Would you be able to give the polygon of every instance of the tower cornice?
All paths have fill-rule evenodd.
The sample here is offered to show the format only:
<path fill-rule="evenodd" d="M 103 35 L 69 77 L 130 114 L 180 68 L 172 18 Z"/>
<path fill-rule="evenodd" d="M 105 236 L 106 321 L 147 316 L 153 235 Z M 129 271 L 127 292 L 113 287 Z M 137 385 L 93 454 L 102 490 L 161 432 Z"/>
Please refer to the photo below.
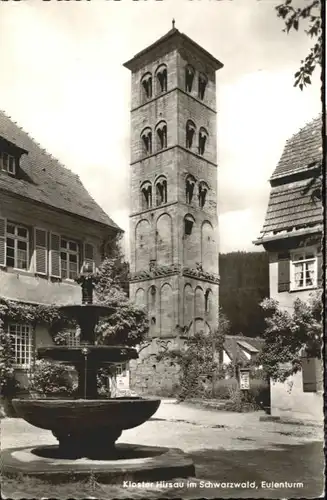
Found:
<path fill-rule="evenodd" d="M 196 153 L 195 153 L 189 149 L 178 144 L 165 148 L 150 155 L 142 157 L 130 163 L 131 166 L 135 165 L 148 159 L 164 153 L 172 149 L 177 148 L 181 149 L 185 152 L 190 154 L 198 159 L 202 160 L 202 161 L 215 167 L 218 167 L 218 164 L 211 161 Z"/>

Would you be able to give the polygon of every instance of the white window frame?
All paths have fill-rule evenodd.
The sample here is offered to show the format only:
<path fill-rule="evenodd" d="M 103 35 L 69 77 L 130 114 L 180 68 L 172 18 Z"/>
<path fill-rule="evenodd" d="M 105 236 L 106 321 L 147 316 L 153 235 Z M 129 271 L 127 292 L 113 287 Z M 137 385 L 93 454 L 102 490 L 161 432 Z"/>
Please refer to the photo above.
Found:
<path fill-rule="evenodd" d="M 75 278 L 79 275 L 80 265 L 80 246 L 78 242 L 78 241 L 62 236 L 60 238 L 60 260 L 61 278 L 64 280 L 74 281 Z M 74 254 L 77 258 L 76 267 L 76 274 L 77 275 L 72 278 L 68 275 L 70 275 L 69 262 L 69 256 Z M 66 272 L 67 276 L 63 277 L 63 260 L 61 255 L 62 253 L 66 253 L 67 258 L 66 263 L 67 261 L 67 265 Z M 70 250 L 69 247 L 69 243 L 72 243 L 76 245 L 76 251 L 74 250 Z M 67 242 L 68 244 L 68 248 L 62 246 L 63 244 L 62 245 L 63 240 Z"/>
<path fill-rule="evenodd" d="M 15 175 L 16 173 L 16 157 L 4 151 L 0 151 L 0 169 L 10 174 Z M 5 167 L 5 160 L 6 159 L 7 164 Z"/>
<path fill-rule="evenodd" d="M 79 347 L 80 345 L 80 334 L 79 327 L 76 328 L 78 329 L 69 331 L 66 338 L 67 340 L 67 346 L 72 347 Z"/>
<path fill-rule="evenodd" d="M 14 264 L 13 269 L 21 271 L 29 271 L 30 267 L 29 263 L 30 259 L 30 247 L 29 249 L 30 243 L 30 231 L 26 226 L 12 222 L 7 220 L 6 225 L 5 241 L 6 243 L 5 247 L 6 257 L 5 256 L 6 267 L 12 267 L 7 264 L 7 248 L 8 250 L 7 239 L 9 238 L 14 239 Z M 22 241 L 26 243 L 26 268 L 21 268 L 17 266 L 18 241 Z M 17 234 L 19 228 L 26 230 L 27 234 L 26 238 L 22 237 Z M 8 232 L 8 225 L 11 225 L 15 227 L 15 231 L 14 234 Z"/>
<path fill-rule="evenodd" d="M 290 264 L 291 267 L 290 272 L 290 291 L 299 291 L 311 289 L 316 289 L 318 285 L 318 262 L 317 249 L 313 248 L 303 248 L 305 249 L 300 249 L 291 253 L 291 257 Z M 313 284 L 309 286 L 306 282 L 306 273 L 304 269 L 304 282 L 303 286 L 297 286 L 295 280 L 296 269 L 298 265 L 307 263 L 310 262 L 314 262 L 314 267 Z M 306 258 L 307 254 L 313 254 L 313 257 Z M 303 256 L 303 259 L 295 259 L 299 255 Z"/>
<path fill-rule="evenodd" d="M 31 325 L 27 324 L 15 323 L 9 323 L 8 328 L 8 332 L 11 337 L 13 341 L 14 357 L 14 362 L 13 364 L 14 368 L 30 369 L 33 355 L 33 348 L 32 329 Z M 28 341 L 24 345 L 23 341 L 24 335 L 26 332 Z M 18 361 L 19 359 L 24 361 Z"/>
<path fill-rule="evenodd" d="M 116 364 L 115 368 L 116 372 L 116 377 L 126 377 L 128 372 L 128 364 L 127 362 L 123 362 L 125 363 Z"/>

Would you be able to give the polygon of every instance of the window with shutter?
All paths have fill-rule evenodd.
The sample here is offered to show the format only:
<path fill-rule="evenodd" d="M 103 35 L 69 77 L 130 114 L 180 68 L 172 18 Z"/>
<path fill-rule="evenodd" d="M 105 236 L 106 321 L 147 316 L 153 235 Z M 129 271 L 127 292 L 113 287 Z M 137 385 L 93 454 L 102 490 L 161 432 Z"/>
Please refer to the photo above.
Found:
<path fill-rule="evenodd" d="M 46 275 L 48 270 L 47 257 L 47 231 L 39 228 L 35 228 L 34 232 L 35 248 L 35 273 L 38 274 Z"/>
<path fill-rule="evenodd" d="M 4 218 L 0 218 L 0 266 L 5 266 L 6 244 L 6 219 Z"/>
<path fill-rule="evenodd" d="M 51 233 L 50 236 L 50 276 L 60 278 L 61 276 L 60 253 L 60 235 L 59 235 L 55 233 Z"/>
<path fill-rule="evenodd" d="M 278 292 L 289 291 L 290 289 L 290 258 L 289 254 L 279 254 L 278 257 Z"/>
<path fill-rule="evenodd" d="M 93 271 L 95 271 L 95 254 L 94 247 L 92 244 L 88 243 L 84 243 L 84 264 L 91 264 L 93 268 Z"/>

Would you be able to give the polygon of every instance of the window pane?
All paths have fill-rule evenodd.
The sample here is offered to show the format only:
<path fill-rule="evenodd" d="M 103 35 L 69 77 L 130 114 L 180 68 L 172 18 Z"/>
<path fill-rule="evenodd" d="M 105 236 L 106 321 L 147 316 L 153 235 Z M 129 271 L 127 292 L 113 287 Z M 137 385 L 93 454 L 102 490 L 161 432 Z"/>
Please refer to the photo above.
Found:
<path fill-rule="evenodd" d="M 295 264 L 294 267 L 294 278 L 296 287 L 303 287 L 304 283 L 304 275 L 303 264 L 301 263 L 299 264 Z"/>
<path fill-rule="evenodd" d="M 20 251 L 21 250 L 27 251 L 27 242 L 23 241 L 18 241 L 17 243 L 17 247 Z"/>
<path fill-rule="evenodd" d="M 67 259 L 67 254 L 65 252 L 61 252 L 60 257 L 61 255 L 61 260 L 64 261 L 68 260 Z"/>
<path fill-rule="evenodd" d="M 9 267 L 14 267 L 15 264 L 14 259 L 13 257 L 8 257 L 7 255 L 6 264 Z"/>
<path fill-rule="evenodd" d="M 20 227 L 19 228 L 18 226 L 17 231 L 18 236 L 25 238 L 27 238 L 28 234 L 27 229 Z"/>
<path fill-rule="evenodd" d="M 69 245 L 69 249 L 72 251 L 77 251 L 77 244 L 75 242 L 71 242 L 70 240 Z"/>
<path fill-rule="evenodd" d="M 69 262 L 72 263 L 77 263 L 77 255 L 73 254 L 70 254 L 69 257 Z"/>
<path fill-rule="evenodd" d="M 15 226 L 10 224 L 7 224 L 7 233 L 14 234 L 15 234 Z"/>
<path fill-rule="evenodd" d="M 68 247 L 68 243 L 67 240 L 62 239 L 61 242 L 61 246 L 62 248 L 66 248 Z"/>

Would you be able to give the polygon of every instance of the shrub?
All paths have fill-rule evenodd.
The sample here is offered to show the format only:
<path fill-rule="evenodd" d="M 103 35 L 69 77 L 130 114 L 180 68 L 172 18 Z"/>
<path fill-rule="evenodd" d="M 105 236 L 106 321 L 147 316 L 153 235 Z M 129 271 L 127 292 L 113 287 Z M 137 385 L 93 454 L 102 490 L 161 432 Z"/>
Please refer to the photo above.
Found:
<path fill-rule="evenodd" d="M 29 387 L 30 391 L 34 391 L 42 396 L 72 396 L 74 393 L 77 387 L 72 371 L 71 367 L 60 365 L 62 364 L 54 363 L 44 360 L 36 361 L 36 365 L 31 377 Z"/>

